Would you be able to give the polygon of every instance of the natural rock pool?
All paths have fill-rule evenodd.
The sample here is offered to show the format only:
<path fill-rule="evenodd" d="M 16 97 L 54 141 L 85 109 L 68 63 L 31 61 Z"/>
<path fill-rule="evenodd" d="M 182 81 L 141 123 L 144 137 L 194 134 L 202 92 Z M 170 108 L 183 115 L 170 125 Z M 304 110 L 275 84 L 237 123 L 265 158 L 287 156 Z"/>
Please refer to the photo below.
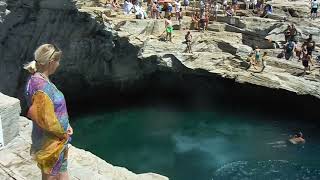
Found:
<path fill-rule="evenodd" d="M 288 117 L 259 113 L 252 113 L 246 108 L 245 113 L 233 112 L 231 108 L 226 112 L 215 107 L 200 108 L 186 107 L 186 105 L 157 103 L 146 103 L 123 108 L 103 109 L 88 112 L 75 116 L 72 122 L 74 130 L 73 145 L 90 151 L 113 165 L 125 167 L 136 173 L 153 172 L 164 175 L 174 180 L 249 179 L 320 179 L 320 135 L 319 130 L 320 124 L 308 118 L 307 112 L 301 112 L 306 114 L 306 118 L 292 116 Z M 295 146 L 287 143 L 288 136 L 297 130 L 301 130 L 304 134 L 307 144 Z"/>

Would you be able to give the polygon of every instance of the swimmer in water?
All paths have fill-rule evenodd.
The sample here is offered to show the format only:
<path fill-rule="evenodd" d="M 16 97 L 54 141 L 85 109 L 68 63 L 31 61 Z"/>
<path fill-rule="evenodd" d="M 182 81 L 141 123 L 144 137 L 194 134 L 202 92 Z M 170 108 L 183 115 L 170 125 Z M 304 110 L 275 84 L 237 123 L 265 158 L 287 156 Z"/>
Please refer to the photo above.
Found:
<path fill-rule="evenodd" d="M 304 144 L 305 143 L 305 139 L 303 138 L 303 134 L 300 132 L 294 135 L 294 136 L 289 139 L 289 143 L 290 142 L 293 144 Z"/>

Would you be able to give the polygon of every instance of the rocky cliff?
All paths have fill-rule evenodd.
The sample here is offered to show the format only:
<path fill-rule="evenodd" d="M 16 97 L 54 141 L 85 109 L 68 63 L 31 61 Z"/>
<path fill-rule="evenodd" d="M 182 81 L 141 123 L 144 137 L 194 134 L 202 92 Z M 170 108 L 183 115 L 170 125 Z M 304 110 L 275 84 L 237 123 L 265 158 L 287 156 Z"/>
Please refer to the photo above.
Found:
<path fill-rule="evenodd" d="M 113 12 L 101 7 L 87 7 L 88 3 L 92 6 L 97 5 L 91 1 L 83 1 L 59 0 L 55 1 L 43 0 L 11 0 L 5 1 L 1 0 L 0 11 L 1 18 L 0 35 L 0 55 L 2 62 L 0 73 L 0 91 L 20 98 L 27 74 L 22 69 L 22 64 L 32 60 L 34 50 L 38 45 L 48 42 L 57 44 L 64 52 L 59 72 L 53 78 L 53 82 L 58 78 L 57 84 L 67 96 L 69 100 L 79 101 L 79 99 L 85 100 L 101 94 L 128 92 L 130 88 L 141 92 L 146 85 L 145 77 L 159 70 L 170 70 L 181 73 L 198 73 L 196 69 L 201 69 L 221 77 L 232 79 L 240 83 L 249 83 L 275 89 L 283 89 L 300 94 L 309 94 L 319 98 L 319 73 L 318 66 L 314 66 L 308 75 L 302 77 L 303 65 L 295 61 L 280 60 L 275 57 L 281 50 L 272 48 L 282 46 L 284 37 L 282 32 L 288 23 L 296 23 L 299 33 L 298 38 L 302 40 L 312 33 L 317 44 L 319 44 L 319 20 L 311 21 L 307 19 L 308 1 L 282 1 L 274 0 L 269 2 L 274 6 L 275 12 L 271 18 L 261 18 L 250 15 L 235 17 L 232 24 L 231 19 L 219 14 L 218 21 L 210 24 L 207 32 L 203 33 L 194 32 L 193 48 L 194 54 L 184 53 L 186 46 L 183 42 L 186 31 L 175 31 L 173 44 L 163 42 L 159 36 L 163 31 L 164 24 L 162 20 L 134 20 L 134 16 L 124 16 L 119 12 Z M 259 73 L 247 69 L 248 64 L 245 60 L 252 47 L 257 45 L 270 54 L 265 72 Z M 182 29 L 190 28 L 190 17 L 185 16 L 182 23 Z M 177 29 L 177 22 L 173 21 Z"/>
<path fill-rule="evenodd" d="M 0 81 L 3 82 L 0 86 L 0 91 L 9 95 L 19 96 L 27 75 L 22 69 L 23 64 L 33 59 L 33 53 L 37 46 L 43 43 L 56 43 L 63 51 L 63 58 L 60 71 L 54 78 L 59 79 L 58 87 L 68 87 L 64 89 L 65 93 L 80 94 L 85 95 L 88 88 L 103 85 L 109 85 L 115 82 L 133 81 L 140 78 L 143 73 L 137 60 L 138 48 L 129 43 L 127 38 L 121 38 L 111 29 L 111 25 L 107 23 L 101 24 L 96 21 L 87 12 L 79 12 L 76 7 L 74 2 L 70 0 L 10 0 L 6 2 L 1 0 L 1 10 L 3 10 L 6 4 L 11 13 L 7 14 L 1 13 L 0 36 L 0 55 L 2 64 L 0 68 Z M 82 91 L 74 91 L 75 88 Z"/>

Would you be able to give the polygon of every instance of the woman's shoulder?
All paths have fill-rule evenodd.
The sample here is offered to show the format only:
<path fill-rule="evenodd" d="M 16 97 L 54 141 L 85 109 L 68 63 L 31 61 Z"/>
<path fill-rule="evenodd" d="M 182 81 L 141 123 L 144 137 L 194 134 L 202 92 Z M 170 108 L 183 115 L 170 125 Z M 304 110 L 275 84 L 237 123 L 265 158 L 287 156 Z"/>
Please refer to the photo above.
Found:
<path fill-rule="evenodd" d="M 28 81 L 28 84 L 27 85 L 32 88 L 39 89 L 43 88 L 47 83 L 47 81 L 43 79 L 44 78 L 38 76 L 37 74 L 32 74 L 34 75 L 31 75 Z"/>
<path fill-rule="evenodd" d="M 28 82 L 27 85 L 27 93 L 32 96 L 35 93 L 39 91 L 41 91 L 48 94 L 53 90 L 55 86 L 51 83 L 50 83 L 46 80 L 36 74 L 35 74 L 30 77 Z"/>

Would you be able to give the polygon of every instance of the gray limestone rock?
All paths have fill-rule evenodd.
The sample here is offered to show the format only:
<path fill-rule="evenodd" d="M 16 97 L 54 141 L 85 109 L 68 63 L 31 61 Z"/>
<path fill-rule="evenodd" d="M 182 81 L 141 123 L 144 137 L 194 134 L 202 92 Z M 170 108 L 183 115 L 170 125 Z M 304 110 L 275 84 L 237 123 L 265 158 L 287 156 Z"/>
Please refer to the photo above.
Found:
<path fill-rule="evenodd" d="M 20 106 L 20 102 L 19 100 L 5 95 L 1 93 L 0 94 L 0 115 L 2 123 L 2 130 L 4 137 L 4 144 L 2 144 L 2 146 L 7 144 L 11 141 L 17 136 L 19 131 L 19 127 L 18 122 L 21 110 Z M 0 149 L 1 147 L 1 145 L 0 144 Z"/>

